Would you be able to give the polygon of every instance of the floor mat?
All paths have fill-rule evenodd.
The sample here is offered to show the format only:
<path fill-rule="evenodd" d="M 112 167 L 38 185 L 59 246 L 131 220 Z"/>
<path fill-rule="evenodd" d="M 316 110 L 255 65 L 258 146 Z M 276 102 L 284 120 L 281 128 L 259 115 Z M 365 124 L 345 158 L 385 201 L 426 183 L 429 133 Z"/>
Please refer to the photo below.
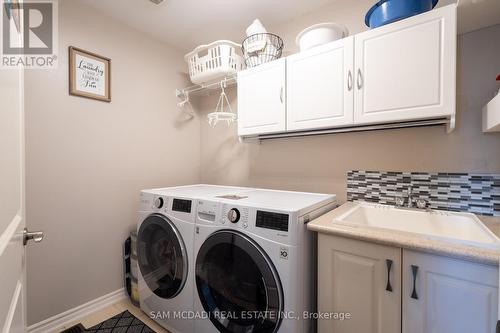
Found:
<path fill-rule="evenodd" d="M 82 324 L 78 324 L 76 325 L 71 327 L 61 332 L 62 333 L 80 333 L 84 331 L 85 329 L 85 328 Z"/>
<path fill-rule="evenodd" d="M 140 320 L 134 316 L 128 311 L 125 311 L 94 326 L 89 328 L 78 331 L 78 325 L 62 332 L 61 333 L 119 333 L 156 333 L 151 328 L 146 325 Z"/>

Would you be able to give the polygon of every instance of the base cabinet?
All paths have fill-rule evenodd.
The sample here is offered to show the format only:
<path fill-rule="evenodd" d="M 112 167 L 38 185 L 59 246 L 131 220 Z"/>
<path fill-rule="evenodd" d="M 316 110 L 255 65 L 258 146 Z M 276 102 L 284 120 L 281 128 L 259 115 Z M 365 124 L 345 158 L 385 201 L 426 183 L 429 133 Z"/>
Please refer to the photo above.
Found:
<path fill-rule="evenodd" d="M 404 250 L 403 254 L 405 265 L 403 269 L 403 333 L 427 333 L 431 332 L 442 333 L 494 333 L 498 315 L 498 268 L 490 266 L 411 251 Z"/>
<path fill-rule="evenodd" d="M 330 235 L 320 234 L 318 240 L 318 312 L 323 313 L 343 312 L 352 315 L 350 320 L 318 320 L 318 333 L 397 333 L 495 333 L 495 326 L 498 319 L 498 267 L 413 251 Z"/>
<path fill-rule="evenodd" d="M 320 233 L 318 243 L 318 311 L 322 313 L 343 312 L 350 314 L 351 320 L 318 320 L 318 333 L 396 333 L 401 331 L 401 274 L 401 249 L 338 237 L 322 235 Z"/>

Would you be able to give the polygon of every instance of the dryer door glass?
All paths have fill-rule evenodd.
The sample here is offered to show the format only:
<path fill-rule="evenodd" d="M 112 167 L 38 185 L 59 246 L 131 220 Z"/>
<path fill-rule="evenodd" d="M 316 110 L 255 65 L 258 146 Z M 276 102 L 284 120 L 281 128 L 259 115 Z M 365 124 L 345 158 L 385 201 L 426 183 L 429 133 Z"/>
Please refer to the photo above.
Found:
<path fill-rule="evenodd" d="M 150 290 L 160 297 L 167 299 L 172 298 L 179 294 L 183 287 L 186 281 L 188 268 L 187 263 L 187 255 L 184 243 L 176 227 L 167 217 L 157 214 L 151 214 L 142 223 L 137 236 L 137 243 L 138 261 L 141 274 Z"/>
<path fill-rule="evenodd" d="M 214 233 L 204 242 L 199 251 L 196 261 L 196 282 L 198 294 L 201 302 L 210 319 L 220 332 L 227 333 L 261 332 L 266 333 L 276 332 L 281 322 L 283 307 L 283 294 L 279 277 L 273 264 L 265 252 L 257 243 L 247 236 L 238 232 L 227 230 L 223 230 Z"/>

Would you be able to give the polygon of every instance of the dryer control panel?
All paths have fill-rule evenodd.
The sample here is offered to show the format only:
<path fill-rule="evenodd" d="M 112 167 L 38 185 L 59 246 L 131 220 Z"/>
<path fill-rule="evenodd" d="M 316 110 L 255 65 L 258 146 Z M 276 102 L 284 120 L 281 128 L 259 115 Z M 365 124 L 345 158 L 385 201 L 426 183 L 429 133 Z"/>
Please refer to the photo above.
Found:
<path fill-rule="evenodd" d="M 238 225 L 244 228 L 248 228 L 249 214 L 249 208 L 247 207 L 233 206 L 229 204 L 223 204 L 222 208 L 221 217 L 221 224 L 231 224 Z"/>

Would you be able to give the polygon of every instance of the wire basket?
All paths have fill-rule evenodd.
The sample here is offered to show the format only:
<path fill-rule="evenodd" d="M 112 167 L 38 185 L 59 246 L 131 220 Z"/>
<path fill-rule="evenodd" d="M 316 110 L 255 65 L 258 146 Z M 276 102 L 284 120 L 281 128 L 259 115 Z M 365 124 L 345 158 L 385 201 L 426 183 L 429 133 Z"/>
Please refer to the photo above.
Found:
<path fill-rule="evenodd" d="M 280 58 L 281 57 L 284 44 L 282 39 L 276 35 L 268 33 L 260 33 L 249 36 L 242 42 L 242 49 L 245 61 L 246 67 L 254 67 Z"/>

